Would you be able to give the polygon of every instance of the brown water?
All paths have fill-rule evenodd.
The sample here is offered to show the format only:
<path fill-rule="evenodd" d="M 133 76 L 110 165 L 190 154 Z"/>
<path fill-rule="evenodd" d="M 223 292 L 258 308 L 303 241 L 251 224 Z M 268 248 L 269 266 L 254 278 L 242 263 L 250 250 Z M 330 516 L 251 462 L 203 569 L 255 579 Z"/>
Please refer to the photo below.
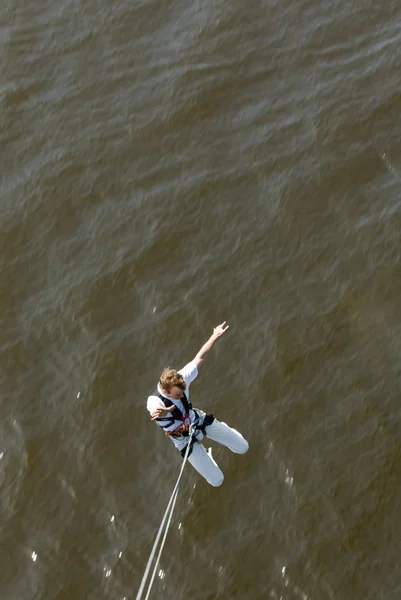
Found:
<path fill-rule="evenodd" d="M 214 444 L 214 455 L 226 475 L 222 488 L 210 488 L 190 466 L 186 470 L 151 599 L 393 600 L 401 598 L 400 538 L 401 244 L 401 5 L 394 0 L 383 3 L 359 2 L 196 2 L 65 0 L 61 2 L 7 0 L 0 10 L 0 252 L 1 285 L 0 508 L 0 600 L 130 600 L 136 596 L 152 544 L 180 468 L 181 457 L 147 416 L 146 399 L 164 366 L 180 367 L 192 358 L 218 322 L 228 320 L 231 329 L 215 347 L 192 390 L 194 403 L 240 430 L 250 442 L 249 454 L 239 457 Z"/>

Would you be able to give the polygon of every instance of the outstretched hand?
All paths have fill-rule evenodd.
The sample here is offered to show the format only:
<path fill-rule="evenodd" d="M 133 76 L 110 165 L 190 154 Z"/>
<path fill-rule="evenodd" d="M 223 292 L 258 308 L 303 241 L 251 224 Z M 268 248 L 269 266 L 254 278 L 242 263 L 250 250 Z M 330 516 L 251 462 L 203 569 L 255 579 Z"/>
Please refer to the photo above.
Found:
<path fill-rule="evenodd" d="M 213 328 L 213 333 L 207 341 L 202 347 L 197 354 L 193 360 L 198 367 L 204 363 L 206 356 L 214 344 L 216 340 L 220 337 L 227 331 L 229 327 L 226 323 L 226 321 L 217 326 Z"/>
<path fill-rule="evenodd" d="M 213 335 L 217 338 L 221 336 L 228 330 L 229 326 L 230 325 L 226 325 L 226 321 L 223 322 L 223 323 L 215 327 L 213 331 Z"/>

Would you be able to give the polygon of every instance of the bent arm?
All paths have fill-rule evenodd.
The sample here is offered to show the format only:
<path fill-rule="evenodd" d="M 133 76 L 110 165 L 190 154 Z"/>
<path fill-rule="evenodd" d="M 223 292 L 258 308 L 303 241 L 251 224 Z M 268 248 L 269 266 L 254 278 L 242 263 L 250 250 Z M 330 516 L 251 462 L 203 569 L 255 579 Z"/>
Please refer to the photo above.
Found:
<path fill-rule="evenodd" d="M 218 338 L 222 336 L 228 329 L 230 327 L 226 324 L 225 320 L 223 323 L 214 328 L 213 333 L 209 339 L 201 348 L 193 360 L 198 367 L 204 363 L 206 356 Z"/>
<path fill-rule="evenodd" d="M 147 404 L 147 409 L 151 415 L 151 419 L 154 420 L 157 418 L 161 418 L 165 417 L 166 419 L 170 418 L 167 416 L 170 411 L 174 409 L 174 405 L 172 402 L 170 407 L 166 407 L 158 397 L 152 395 L 148 397 Z"/>

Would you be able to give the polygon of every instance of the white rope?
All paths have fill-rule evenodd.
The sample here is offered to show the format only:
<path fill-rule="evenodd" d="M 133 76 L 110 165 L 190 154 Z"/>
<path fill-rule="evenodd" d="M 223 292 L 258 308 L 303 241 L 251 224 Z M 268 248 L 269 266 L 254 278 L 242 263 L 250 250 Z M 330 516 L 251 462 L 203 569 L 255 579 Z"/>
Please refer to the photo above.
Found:
<path fill-rule="evenodd" d="M 170 513 L 166 526 L 165 531 L 156 561 L 153 571 L 152 577 L 150 581 L 148 591 L 145 600 L 148 600 L 159 563 L 161 555 L 167 535 L 174 509 L 176 500 L 178 496 L 178 488 L 175 494 Z"/>
<path fill-rule="evenodd" d="M 188 443 L 179 475 L 168 504 L 160 526 L 146 567 L 136 599 L 137 600 L 141 600 L 143 591 L 150 571 L 151 566 L 166 520 L 167 522 L 164 534 L 148 589 L 145 600 L 148 600 L 156 572 L 167 535 L 178 494 L 178 490 L 186 462 L 187 461 L 191 444 L 192 438 L 195 432 L 195 425 L 201 419 L 196 419 L 191 425 L 189 432 L 189 441 Z"/>

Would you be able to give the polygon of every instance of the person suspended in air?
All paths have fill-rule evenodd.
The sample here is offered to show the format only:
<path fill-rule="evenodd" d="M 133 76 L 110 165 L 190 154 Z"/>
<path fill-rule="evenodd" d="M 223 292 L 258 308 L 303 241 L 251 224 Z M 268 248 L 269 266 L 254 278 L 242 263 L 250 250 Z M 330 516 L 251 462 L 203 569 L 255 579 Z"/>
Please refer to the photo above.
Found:
<path fill-rule="evenodd" d="M 209 339 L 201 348 L 192 361 L 179 370 L 168 368 L 163 370 L 156 388 L 147 399 L 147 407 L 152 419 L 160 426 L 184 458 L 189 441 L 189 432 L 191 424 L 195 422 L 195 432 L 191 440 L 191 445 L 189 449 L 188 460 L 197 471 L 213 486 L 217 487 L 223 483 L 224 475 L 212 456 L 200 442 L 207 437 L 227 447 L 234 453 L 245 454 L 249 447 L 248 443 L 240 433 L 223 422 L 218 421 L 212 413 L 206 414 L 201 409 L 193 408 L 190 401 L 189 392 L 190 385 L 198 375 L 198 369 L 205 361 L 206 356 L 214 344 L 229 328 L 225 321 L 213 329 L 213 333 Z"/>

